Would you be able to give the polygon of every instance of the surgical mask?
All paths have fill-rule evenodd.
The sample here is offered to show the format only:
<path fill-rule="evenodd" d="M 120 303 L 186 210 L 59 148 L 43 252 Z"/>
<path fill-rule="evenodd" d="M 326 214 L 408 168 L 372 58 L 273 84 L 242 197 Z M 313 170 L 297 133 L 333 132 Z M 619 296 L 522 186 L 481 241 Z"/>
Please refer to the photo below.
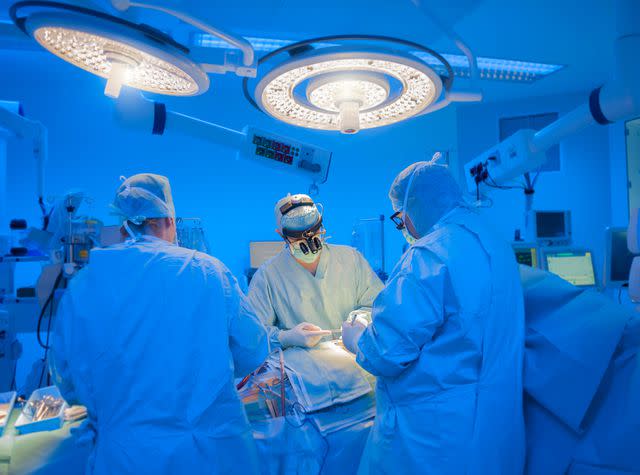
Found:
<path fill-rule="evenodd" d="M 405 225 L 405 227 L 402 228 L 402 233 L 406 241 L 410 246 L 414 244 L 417 241 L 416 238 L 411 235 Z"/>
<path fill-rule="evenodd" d="M 289 244 L 289 249 L 292 256 L 297 260 L 306 264 L 310 264 L 316 261 L 320 256 L 321 250 L 315 253 L 309 252 L 305 255 L 299 246 L 295 245 Z"/>

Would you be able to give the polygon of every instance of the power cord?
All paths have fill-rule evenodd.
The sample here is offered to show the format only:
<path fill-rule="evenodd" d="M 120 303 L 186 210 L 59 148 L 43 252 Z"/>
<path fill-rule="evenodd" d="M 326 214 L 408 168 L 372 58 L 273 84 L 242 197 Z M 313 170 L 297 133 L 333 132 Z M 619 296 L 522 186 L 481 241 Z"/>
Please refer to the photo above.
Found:
<path fill-rule="evenodd" d="M 49 346 L 48 346 L 50 327 L 53 309 L 53 302 L 55 295 L 55 293 L 59 286 L 63 278 L 62 270 L 57 277 L 55 281 L 52 289 L 43 306 L 38 319 L 37 328 L 37 340 L 39 344 L 43 349 L 48 350 Z M 49 326 L 47 332 L 47 344 L 43 343 L 41 336 L 41 327 L 44 316 L 46 312 L 49 307 L 51 307 L 49 322 Z"/>

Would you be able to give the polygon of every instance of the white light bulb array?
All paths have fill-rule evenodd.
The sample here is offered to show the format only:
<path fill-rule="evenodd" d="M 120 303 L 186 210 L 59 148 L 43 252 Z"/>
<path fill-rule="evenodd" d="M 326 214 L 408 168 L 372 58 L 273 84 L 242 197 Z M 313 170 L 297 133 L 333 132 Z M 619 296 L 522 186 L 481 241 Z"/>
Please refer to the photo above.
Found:
<path fill-rule="evenodd" d="M 43 47 L 65 60 L 83 69 L 109 80 L 106 90 L 107 95 L 116 96 L 122 84 L 147 91 L 173 95 L 192 95 L 198 93 L 198 85 L 188 74 L 172 64 L 157 57 L 121 42 L 77 30 L 59 27 L 42 27 L 35 30 L 34 37 Z"/>
<path fill-rule="evenodd" d="M 262 91 L 261 100 L 263 107 L 273 116 L 286 122 L 305 127 L 330 130 L 340 130 L 340 113 L 335 106 L 331 107 L 327 105 L 331 100 L 330 89 L 343 86 L 329 82 L 325 88 L 311 92 L 309 99 L 312 104 L 323 110 L 316 110 L 298 99 L 294 93 L 295 88 L 307 79 L 335 73 L 371 73 L 387 77 L 392 77 L 400 82 L 402 89 L 399 95 L 390 102 L 386 100 L 389 91 L 384 91 L 385 98 L 380 102 L 375 104 L 382 97 L 383 92 L 374 81 L 363 87 L 366 101 L 372 107 L 360 107 L 359 118 L 360 128 L 364 129 L 386 125 L 404 120 L 421 112 L 436 99 L 436 87 L 432 78 L 423 71 L 412 65 L 396 61 L 363 57 L 359 58 L 326 60 L 289 69 L 271 79 Z M 313 92 L 318 92 L 314 97 Z"/>

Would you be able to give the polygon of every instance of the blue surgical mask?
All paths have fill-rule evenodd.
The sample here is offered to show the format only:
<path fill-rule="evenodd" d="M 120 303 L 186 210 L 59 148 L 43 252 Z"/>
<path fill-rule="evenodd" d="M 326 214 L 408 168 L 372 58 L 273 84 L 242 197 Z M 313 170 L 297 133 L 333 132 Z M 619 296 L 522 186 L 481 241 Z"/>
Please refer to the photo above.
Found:
<path fill-rule="evenodd" d="M 297 260 L 306 264 L 310 264 L 314 262 L 319 258 L 322 251 L 321 250 L 314 254 L 311 251 L 306 254 L 303 253 L 299 246 L 289 244 L 289 249 L 292 256 Z"/>

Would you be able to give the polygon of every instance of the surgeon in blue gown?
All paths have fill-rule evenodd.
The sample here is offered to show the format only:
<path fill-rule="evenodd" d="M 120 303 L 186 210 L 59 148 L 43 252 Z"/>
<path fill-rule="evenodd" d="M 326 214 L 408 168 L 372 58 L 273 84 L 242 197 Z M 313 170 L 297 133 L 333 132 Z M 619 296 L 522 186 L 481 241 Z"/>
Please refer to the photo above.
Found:
<path fill-rule="evenodd" d="M 77 434 L 78 440 L 92 445 L 87 474 L 205 474 L 258 473 L 257 451 L 247 419 L 233 383 L 234 374 L 247 374 L 261 363 L 269 351 L 266 329 L 248 307 L 235 279 L 222 263 L 210 256 L 175 245 L 175 213 L 168 180 L 158 175 L 140 174 L 125 180 L 117 191 L 113 206 L 120 217 L 127 239 L 124 243 L 92 251 L 90 263 L 71 281 L 57 314 L 51 356 L 51 368 L 55 383 L 69 403 L 86 405 L 90 418 Z"/>
<path fill-rule="evenodd" d="M 522 404 L 522 373 L 524 322 L 522 289 L 515 260 L 510 246 L 496 235 L 476 212 L 463 204 L 461 191 L 447 168 L 432 162 L 418 162 L 403 170 L 392 184 L 389 195 L 395 212 L 394 218 L 411 245 L 393 271 L 385 288 L 375 300 L 371 325 L 359 320 L 343 324 L 343 343 L 357 355 L 357 361 L 377 378 L 377 414 L 360 467 L 360 473 L 520 475 L 523 471 L 525 450 Z"/>

